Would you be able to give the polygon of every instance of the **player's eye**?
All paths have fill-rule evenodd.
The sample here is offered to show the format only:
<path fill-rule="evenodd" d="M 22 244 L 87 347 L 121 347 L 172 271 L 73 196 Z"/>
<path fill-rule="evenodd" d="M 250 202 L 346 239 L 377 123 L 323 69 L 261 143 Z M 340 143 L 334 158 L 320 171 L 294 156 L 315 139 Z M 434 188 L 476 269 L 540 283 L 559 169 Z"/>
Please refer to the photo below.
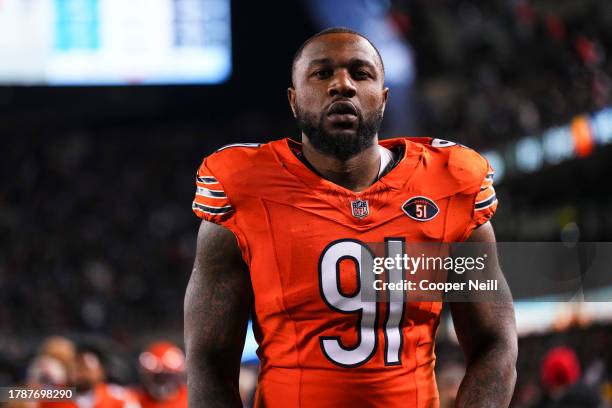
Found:
<path fill-rule="evenodd" d="M 357 79 L 366 79 L 370 77 L 370 75 L 367 71 L 363 70 L 356 70 L 358 71 L 354 72 L 354 77 Z"/>
<path fill-rule="evenodd" d="M 331 76 L 331 70 L 329 69 L 320 69 L 313 72 L 313 76 L 314 76 L 319 79 L 325 79 Z"/>

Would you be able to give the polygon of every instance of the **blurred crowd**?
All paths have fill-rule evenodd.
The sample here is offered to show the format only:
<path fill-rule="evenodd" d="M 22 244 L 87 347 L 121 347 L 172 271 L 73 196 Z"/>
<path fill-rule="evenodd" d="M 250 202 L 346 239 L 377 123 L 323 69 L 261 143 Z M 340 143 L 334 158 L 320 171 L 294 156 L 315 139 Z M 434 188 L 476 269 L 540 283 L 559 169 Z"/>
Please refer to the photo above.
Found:
<path fill-rule="evenodd" d="M 10 382 L 0 381 L 0 386 L 17 386 L 35 389 L 47 389 L 51 387 L 74 387 L 74 400 L 60 403 L 42 402 L 12 402 L 8 408 L 75 408 L 91 406 L 125 408 L 187 408 L 187 396 L 184 353 L 178 346 L 166 340 L 150 341 L 141 351 L 134 347 L 128 350 L 101 336 L 80 336 L 70 337 L 52 336 L 37 344 L 14 372 L 20 373 Z M 610 325 L 571 329 L 560 333 L 529 336 L 519 340 L 518 380 L 511 408 L 612 408 L 612 354 L 608 348 L 612 338 Z M 440 408 L 453 408 L 458 389 L 465 371 L 461 351 L 456 343 L 444 341 L 438 344 L 436 374 L 440 395 Z M 258 368 L 256 362 L 241 366 L 239 390 L 244 407 L 251 407 L 256 390 Z"/>
<path fill-rule="evenodd" d="M 612 355 L 609 346 L 612 342 L 612 328 L 608 325 L 596 325 L 585 328 L 573 328 L 566 331 L 530 336 L 519 339 L 519 354 L 517 364 L 517 383 L 511 407 L 516 408 L 607 408 L 612 407 Z M 443 342 L 437 345 L 437 362 L 436 372 L 441 401 L 441 408 L 453 408 L 456 395 L 465 370 L 461 351 L 455 343 Z"/>
<path fill-rule="evenodd" d="M 75 343 L 67 337 L 53 336 L 43 341 L 29 363 L 23 381 L 19 384 L 9 384 L 35 390 L 59 388 L 71 388 L 70 399 L 59 401 L 48 400 L 30 401 L 9 401 L 8 408 L 78 408 L 86 407 L 121 408 L 187 408 L 187 389 L 185 377 L 185 356 L 182 350 L 171 342 L 159 341 L 152 343 L 138 355 L 136 366 L 138 373 L 138 383 L 127 386 L 114 383 L 109 373 L 107 360 L 112 356 L 101 345 L 94 342 L 85 342 Z"/>
<path fill-rule="evenodd" d="M 413 47 L 418 76 L 417 82 L 421 127 L 424 132 L 448 139 L 459 140 L 470 146 L 487 147 L 511 139 L 537 133 L 553 126 L 568 123 L 574 115 L 599 109 L 612 103 L 612 3 L 607 0 L 461 0 L 399 0 L 393 1 L 392 17 L 396 25 Z"/>
<path fill-rule="evenodd" d="M 64 336 L 54 335 L 43 339 L 29 356 L 21 362 L 15 371 L 18 375 L 10 382 L 0 380 L 0 385 L 35 390 L 63 389 L 71 391 L 67 399 L 54 401 L 45 399 L 24 401 L 20 400 L 9 401 L 6 408 L 188 408 L 185 354 L 182 349 L 172 342 L 165 340 L 157 340 L 148 343 L 144 349 L 139 351 L 133 349 L 126 353 L 124 348 L 102 336 L 88 336 L 78 335 L 73 338 Z M 257 364 L 244 364 L 240 371 L 239 393 L 245 407 L 252 406 L 256 386 L 258 369 Z M 0 370 L 5 368 L 0 365 Z"/>
<path fill-rule="evenodd" d="M 0 161 L 0 169 L 6 177 L 0 187 L 0 248 L 0 339 L 66 330 L 82 330 L 92 333 L 106 333 L 119 342 L 128 341 L 131 332 L 182 331 L 182 300 L 192 264 L 198 222 L 191 212 L 195 172 L 207 150 L 207 140 L 196 141 L 195 131 L 184 137 L 167 137 L 166 132 L 149 128 L 137 131 L 107 129 L 101 134 L 94 132 L 58 132 L 50 136 L 37 134 L 1 141 L 0 148 L 7 159 Z"/>

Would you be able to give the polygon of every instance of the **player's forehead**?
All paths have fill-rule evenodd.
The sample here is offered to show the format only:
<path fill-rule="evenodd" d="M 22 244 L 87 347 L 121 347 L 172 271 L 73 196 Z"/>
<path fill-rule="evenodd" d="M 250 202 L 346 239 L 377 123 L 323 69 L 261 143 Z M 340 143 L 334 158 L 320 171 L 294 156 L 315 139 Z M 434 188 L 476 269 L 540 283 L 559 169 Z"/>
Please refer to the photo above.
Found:
<path fill-rule="evenodd" d="M 299 67 L 306 68 L 312 64 L 324 61 L 328 63 L 345 63 L 351 60 L 362 60 L 370 63 L 380 69 L 380 64 L 377 53 L 372 45 L 364 38 L 358 35 L 350 33 L 330 33 L 315 38 L 305 46 L 297 63 Z"/>

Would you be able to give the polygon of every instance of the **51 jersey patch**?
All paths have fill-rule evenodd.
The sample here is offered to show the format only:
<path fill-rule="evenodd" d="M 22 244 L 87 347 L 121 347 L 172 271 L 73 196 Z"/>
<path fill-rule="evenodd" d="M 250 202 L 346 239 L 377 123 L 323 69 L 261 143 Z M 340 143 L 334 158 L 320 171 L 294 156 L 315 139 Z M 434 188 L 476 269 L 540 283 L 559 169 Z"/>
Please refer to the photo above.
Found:
<path fill-rule="evenodd" d="M 433 200 L 423 196 L 415 196 L 406 201 L 402 206 L 402 209 L 406 215 L 413 219 L 417 221 L 428 221 L 434 218 L 439 213 L 439 209 Z"/>

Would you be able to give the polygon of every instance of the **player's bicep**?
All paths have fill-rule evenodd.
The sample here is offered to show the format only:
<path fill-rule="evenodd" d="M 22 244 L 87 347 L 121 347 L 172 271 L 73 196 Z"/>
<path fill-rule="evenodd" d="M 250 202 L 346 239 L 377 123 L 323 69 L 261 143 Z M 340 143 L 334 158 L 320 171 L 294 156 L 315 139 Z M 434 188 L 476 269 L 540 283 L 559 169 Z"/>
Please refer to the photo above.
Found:
<path fill-rule="evenodd" d="M 507 343 L 507 347 L 515 347 L 516 337 L 516 328 L 513 304 L 511 294 L 498 261 L 493 228 L 489 221 L 474 230 L 467 242 L 478 242 L 483 243 L 481 250 L 487 253 L 487 270 L 483 271 L 488 279 L 495 279 L 498 283 L 497 299 L 488 299 L 480 302 L 473 300 L 465 302 L 455 302 L 450 304 L 454 327 L 460 342 L 468 358 L 488 343 L 495 342 Z"/>
<path fill-rule="evenodd" d="M 227 367 L 228 372 L 223 373 L 237 380 L 239 366 L 247 325 L 251 300 L 251 287 L 249 274 L 243 260 L 235 236 L 226 228 L 203 220 L 198 233 L 196 256 L 194 266 L 186 291 L 184 309 L 185 339 L 189 371 L 196 370 L 203 364 L 214 365 L 218 362 L 221 367 Z"/>

